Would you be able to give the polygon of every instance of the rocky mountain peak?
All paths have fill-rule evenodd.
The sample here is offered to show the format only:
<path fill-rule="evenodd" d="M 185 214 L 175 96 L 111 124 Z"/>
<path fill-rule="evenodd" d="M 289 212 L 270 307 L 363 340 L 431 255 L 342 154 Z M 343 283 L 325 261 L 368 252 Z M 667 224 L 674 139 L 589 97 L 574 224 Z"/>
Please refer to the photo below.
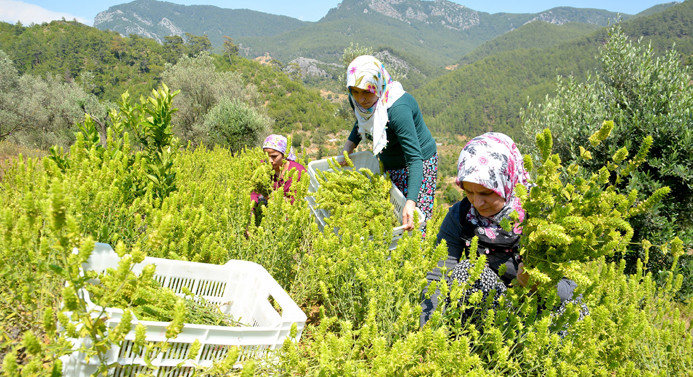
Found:
<path fill-rule="evenodd" d="M 345 11 L 356 12 L 364 14 L 375 13 L 401 21 L 410 24 L 414 23 L 439 24 L 454 30 L 464 30 L 479 24 L 479 13 L 462 5 L 445 0 L 421 1 L 423 0 L 344 0 L 337 8 Z"/>

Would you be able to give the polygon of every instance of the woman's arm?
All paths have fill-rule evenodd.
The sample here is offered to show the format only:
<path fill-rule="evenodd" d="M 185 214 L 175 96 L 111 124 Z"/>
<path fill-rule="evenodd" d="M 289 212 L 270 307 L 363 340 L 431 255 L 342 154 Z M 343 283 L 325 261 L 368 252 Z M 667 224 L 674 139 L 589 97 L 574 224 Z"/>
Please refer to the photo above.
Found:
<path fill-rule="evenodd" d="M 356 144 L 350 140 L 347 140 L 344 145 L 343 150 L 347 152 L 347 154 L 351 154 L 356 147 Z"/>
<path fill-rule="evenodd" d="M 529 281 L 529 275 L 524 271 L 524 267 L 523 263 L 519 263 L 518 272 L 516 277 L 518 281 L 518 282 L 521 286 L 526 287 Z"/>
<path fill-rule="evenodd" d="M 358 132 L 358 122 L 355 123 L 349 136 L 345 143 L 343 148 L 343 152 L 346 151 L 350 155 L 358 145 L 361 139 L 361 138 Z M 342 158 L 338 156 L 338 160 L 341 166 L 346 166 L 346 161 Z M 342 153 L 340 156 L 344 154 Z"/>
<path fill-rule="evenodd" d="M 564 277 L 557 284 L 557 293 L 560 298 L 561 302 L 567 301 L 572 299 L 574 290 L 577 288 L 577 283 L 569 279 Z M 518 283 L 524 287 L 526 287 L 529 281 L 529 276 L 524 270 L 523 263 L 520 263 L 518 272 L 517 277 Z M 536 283 L 532 290 L 536 289 Z"/>
<path fill-rule="evenodd" d="M 412 109 L 408 106 L 404 105 L 399 105 L 391 112 L 390 127 L 397 136 L 402 149 L 409 173 L 407 184 L 407 200 L 402 212 L 402 220 L 405 230 L 410 230 L 414 228 L 413 217 L 419 192 L 421 187 L 423 176 L 423 160 L 420 142 L 419 142 L 414 121 Z"/>
<path fill-rule="evenodd" d="M 351 155 L 356 147 L 355 143 L 349 140 L 347 140 L 344 145 L 342 153 L 337 158 L 338 161 L 341 166 L 345 166 L 347 165 L 347 161 L 342 157 L 344 152 L 345 152 L 349 155 Z"/>

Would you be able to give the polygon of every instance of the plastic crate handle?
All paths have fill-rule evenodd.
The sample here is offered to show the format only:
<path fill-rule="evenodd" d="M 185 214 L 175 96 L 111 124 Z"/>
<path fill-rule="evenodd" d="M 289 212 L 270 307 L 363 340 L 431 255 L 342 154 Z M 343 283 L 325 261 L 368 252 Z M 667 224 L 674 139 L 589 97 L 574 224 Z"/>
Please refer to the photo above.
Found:
<path fill-rule="evenodd" d="M 267 281 L 267 290 L 268 294 L 266 299 L 270 305 L 274 308 L 271 299 L 281 308 L 281 314 L 277 312 L 280 316 L 282 325 L 290 325 L 298 321 L 305 321 L 307 318 L 305 314 L 295 303 L 284 289 L 274 280 L 266 269 L 261 265 L 257 263 L 248 261 L 241 261 L 247 264 L 249 268 L 257 269 L 259 273 L 266 276 L 272 280 Z M 225 264 L 239 263 L 237 260 L 231 260 Z"/>

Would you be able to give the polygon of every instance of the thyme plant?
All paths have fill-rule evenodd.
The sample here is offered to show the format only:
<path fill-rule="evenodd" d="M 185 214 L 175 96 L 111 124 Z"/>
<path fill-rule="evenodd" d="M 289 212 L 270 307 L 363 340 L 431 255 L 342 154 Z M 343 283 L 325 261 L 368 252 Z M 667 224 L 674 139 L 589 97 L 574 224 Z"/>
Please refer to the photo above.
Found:
<path fill-rule="evenodd" d="M 633 157 L 628 159 L 629 152 L 625 147 L 620 149 L 596 172 L 585 171 L 580 162 L 591 160 L 591 152 L 580 145 L 580 158 L 565 168 L 559 156 L 552 152 L 553 139 L 549 128 L 542 133 L 537 135 L 537 146 L 542 156 L 535 170 L 530 158 L 525 158 L 525 162 L 530 171 L 534 171 L 537 177 L 531 188 L 518 187 L 518 195 L 522 201 L 528 219 L 522 224 L 523 234 L 520 252 L 527 271 L 530 275 L 530 283 L 544 283 L 541 287 L 549 287 L 563 277 L 568 277 L 584 287 L 591 283 L 583 271 L 584 263 L 603 257 L 626 252 L 633 235 L 633 230 L 628 220 L 651 209 L 670 192 L 669 187 L 662 187 L 640 202 L 637 189 L 624 194 L 615 186 L 628 178 L 643 163 L 652 144 L 652 137 L 646 137 Z M 615 124 L 611 121 L 605 121 L 600 129 L 589 137 L 591 148 L 599 146 L 610 134 Z"/>

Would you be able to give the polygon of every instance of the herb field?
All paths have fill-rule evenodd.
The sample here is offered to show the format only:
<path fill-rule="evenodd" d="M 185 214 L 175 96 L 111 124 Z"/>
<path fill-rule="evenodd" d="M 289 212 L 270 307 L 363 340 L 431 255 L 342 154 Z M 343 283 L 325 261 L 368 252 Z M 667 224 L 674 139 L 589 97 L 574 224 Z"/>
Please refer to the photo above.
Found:
<path fill-rule="evenodd" d="M 98 361 L 133 328 L 123 326 L 109 333 L 88 311 L 77 291 L 90 284 L 78 269 L 98 241 L 111 244 L 118 253 L 137 261 L 147 256 L 222 264 L 231 259 L 249 260 L 263 265 L 309 317 L 299 343 L 287 340 L 272 360 L 244 360 L 242 369 L 235 368 L 233 351 L 211 368 L 196 369 L 193 375 L 438 376 L 688 376 L 693 368 L 693 338 L 690 322 L 693 305 L 673 300 L 683 281 L 675 268 L 665 272 L 666 279 L 659 285 L 647 270 L 647 257 L 639 261 L 635 273 L 627 273 L 618 258 L 630 240 L 628 217 L 650 209 L 666 192 L 660 192 L 644 202 L 636 202 L 634 195 L 617 191 L 609 171 L 625 180 L 647 151 L 647 139 L 627 158 L 623 152 L 604 162 L 606 173 L 582 179 L 579 165 L 562 166 L 558 157 L 551 154 L 551 134 L 547 130 L 538 139 L 542 156 L 534 169 L 541 191 L 529 191 L 528 217 L 543 219 L 528 226 L 525 250 L 533 253 L 530 272 L 541 289 L 511 288 L 495 309 L 474 296 L 482 321 L 460 322 L 454 297 L 461 298 L 466 287 L 440 285 L 441 292 L 450 294 L 451 304 L 441 306 L 424 328 L 419 328 L 420 301 L 426 274 L 448 253 L 443 245 L 436 247 L 433 235 L 423 240 L 416 231 L 402 238 L 394 251 L 389 249 L 392 224 L 374 222 L 365 227 L 356 212 L 375 209 L 350 205 L 348 214 L 333 210 L 329 225 L 339 227 L 339 234 L 319 232 L 304 200 L 286 201 L 281 192 L 270 194 L 260 222 L 255 224 L 249 194 L 259 178 L 249 179 L 262 163 L 264 154 L 258 147 L 233 154 L 222 148 L 181 148 L 170 132 L 172 94 L 164 87 L 134 105 L 125 95 L 118 109 L 114 109 L 105 147 L 101 144 L 93 123 L 87 117 L 69 153 L 54 149 L 44 159 L 19 157 L 5 170 L 0 183 L 0 220 L 2 373 L 6 376 L 58 376 L 62 368 L 59 358 L 76 350 L 65 338 L 69 333 L 93 339 L 80 350 Z M 560 274 L 575 279 L 591 314 L 578 322 L 578 308 L 570 306 L 560 317 L 545 309 L 555 304 L 549 288 Z M 160 302 L 159 309 L 169 309 L 172 320 L 164 342 L 137 344 L 153 353 L 165 351 L 185 320 L 186 305 Z M 107 293 L 100 296 L 103 305 L 117 305 L 132 313 L 134 295 L 111 279 Z M 679 239 L 659 245 L 641 244 L 645 256 L 652 247 L 674 255 L 675 263 L 684 250 Z M 129 289 L 151 287 L 151 281 L 144 277 L 127 279 Z M 297 199 L 307 196 L 308 178 L 294 185 Z M 610 130 L 608 122 L 589 140 L 606 141 Z M 444 214 L 439 208 L 427 229 L 437 229 Z M 177 375 L 175 371 L 149 369 L 140 375 Z M 541 258 L 553 253 L 564 256 L 551 264 Z M 100 370 L 104 375 L 117 366 L 102 363 Z"/>

